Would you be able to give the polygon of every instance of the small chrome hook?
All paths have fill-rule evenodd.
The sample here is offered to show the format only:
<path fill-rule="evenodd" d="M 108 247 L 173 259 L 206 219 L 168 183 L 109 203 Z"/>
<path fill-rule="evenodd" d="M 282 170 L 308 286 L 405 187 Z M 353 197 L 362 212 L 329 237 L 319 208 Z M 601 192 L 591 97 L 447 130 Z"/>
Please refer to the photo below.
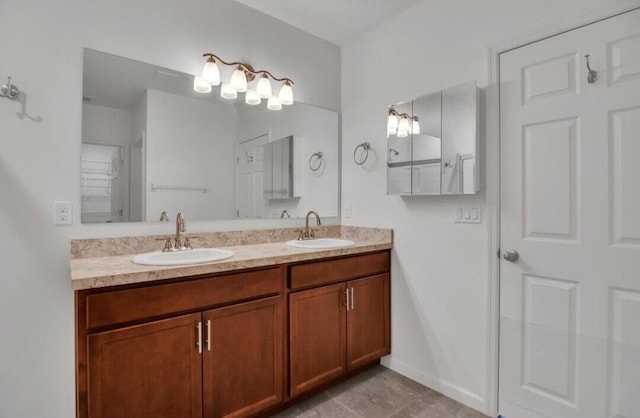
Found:
<path fill-rule="evenodd" d="M 589 84 L 592 84 L 596 82 L 598 78 L 598 74 L 597 71 L 591 69 L 589 62 L 589 60 L 590 54 L 586 54 L 588 55 L 585 55 L 586 61 L 586 66 L 588 70 L 587 80 Z"/>
<path fill-rule="evenodd" d="M 8 77 L 7 83 L 0 88 L 0 97 L 7 97 L 8 99 L 15 100 L 18 98 L 19 94 L 20 93 L 18 88 L 14 85 L 12 85 L 11 81 L 11 77 Z"/>

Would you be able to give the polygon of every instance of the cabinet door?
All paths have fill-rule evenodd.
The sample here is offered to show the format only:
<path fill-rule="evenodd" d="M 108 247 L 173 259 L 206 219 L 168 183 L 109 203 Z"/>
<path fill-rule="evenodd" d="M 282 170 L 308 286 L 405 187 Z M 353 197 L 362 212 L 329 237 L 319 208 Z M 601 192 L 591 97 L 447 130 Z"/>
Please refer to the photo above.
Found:
<path fill-rule="evenodd" d="M 347 364 L 348 370 L 352 370 L 371 362 L 382 356 L 390 353 L 390 307 L 389 274 L 383 274 L 348 282 L 349 308 L 347 312 Z"/>
<path fill-rule="evenodd" d="M 345 298 L 345 283 L 335 284 L 293 293 L 289 295 L 290 317 L 290 373 L 291 397 L 295 396 L 341 375 L 345 372 L 346 321 Z"/>
<path fill-rule="evenodd" d="M 201 319 L 201 314 L 192 314 L 101 333 L 88 335 L 89 417 L 96 418 L 146 417 L 152 418 L 202 417 L 202 364 L 197 345 L 197 326 Z"/>
<path fill-rule="evenodd" d="M 245 417 L 281 402 L 284 390 L 283 345 L 284 341 L 283 332 L 282 297 L 272 297 L 205 312 L 203 316 L 205 325 L 203 366 L 204 370 L 204 417 Z"/>

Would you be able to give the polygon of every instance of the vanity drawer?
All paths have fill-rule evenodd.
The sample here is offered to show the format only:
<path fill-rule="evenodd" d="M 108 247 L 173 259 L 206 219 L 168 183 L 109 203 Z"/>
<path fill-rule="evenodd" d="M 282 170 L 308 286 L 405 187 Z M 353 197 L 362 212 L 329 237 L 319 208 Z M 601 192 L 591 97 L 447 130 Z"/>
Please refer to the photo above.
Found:
<path fill-rule="evenodd" d="M 138 288 L 112 291 L 86 295 L 86 323 L 88 329 L 165 315 L 173 313 L 217 306 L 277 293 L 282 293 L 284 284 L 282 267 L 278 267 L 247 272 L 210 277 L 175 283 L 155 285 Z"/>
<path fill-rule="evenodd" d="M 389 270 L 389 252 L 385 251 L 376 253 L 342 258 L 338 259 L 301 264 L 294 265 L 290 266 L 289 274 L 290 280 L 290 288 L 295 289 L 348 280 L 388 272 Z"/>

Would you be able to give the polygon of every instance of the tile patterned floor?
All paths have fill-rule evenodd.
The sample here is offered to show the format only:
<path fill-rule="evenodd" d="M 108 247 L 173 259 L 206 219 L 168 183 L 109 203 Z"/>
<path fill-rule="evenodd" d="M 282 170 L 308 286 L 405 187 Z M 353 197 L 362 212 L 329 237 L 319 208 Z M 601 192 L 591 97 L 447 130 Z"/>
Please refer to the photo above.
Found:
<path fill-rule="evenodd" d="M 415 382 L 382 366 L 377 366 L 354 377 L 326 391 L 288 409 L 278 414 L 273 418 L 314 417 L 359 418 L 399 418 L 403 417 L 428 418 L 487 418 L 486 416 Z"/>

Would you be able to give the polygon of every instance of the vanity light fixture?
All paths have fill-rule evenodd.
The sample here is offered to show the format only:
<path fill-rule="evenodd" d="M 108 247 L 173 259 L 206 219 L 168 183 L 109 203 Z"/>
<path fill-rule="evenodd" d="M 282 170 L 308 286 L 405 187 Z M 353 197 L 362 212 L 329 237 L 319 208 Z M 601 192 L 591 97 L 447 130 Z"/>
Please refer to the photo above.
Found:
<path fill-rule="evenodd" d="M 238 62 L 227 62 L 212 53 L 206 53 L 202 55 L 207 58 L 201 76 L 194 76 L 194 91 L 201 93 L 211 93 L 211 86 L 221 85 L 220 92 L 222 98 L 229 99 L 235 99 L 240 92 L 245 92 L 245 102 L 250 105 L 259 105 L 263 99 L 268 99 L 267 108 L 271 110 L 280 110 L 283 105 L 293 105 L 292 79 L 286 78 L 278 78 L 266 70 L 256 70 L 249 64 Z M 222 82 L 217 62 L 230 66 L 237 66 L 230 80 L 227 84 Z M 272 94 L 271 80 L 283 82 L 279 92 L 277 96 Z M 260 75 L 255 87 L 250 89 L 249 84 Z"/>
<path fill-rule="evenodd" d="M 387 125 L 387 136 L 395 135 L 401 138 L 406 137 L 410 134 L 420 134 L 419 116 L 411 116 L 406 113 L 399 114 L 393 107 L 390 107 L 388 112 Z"/>

